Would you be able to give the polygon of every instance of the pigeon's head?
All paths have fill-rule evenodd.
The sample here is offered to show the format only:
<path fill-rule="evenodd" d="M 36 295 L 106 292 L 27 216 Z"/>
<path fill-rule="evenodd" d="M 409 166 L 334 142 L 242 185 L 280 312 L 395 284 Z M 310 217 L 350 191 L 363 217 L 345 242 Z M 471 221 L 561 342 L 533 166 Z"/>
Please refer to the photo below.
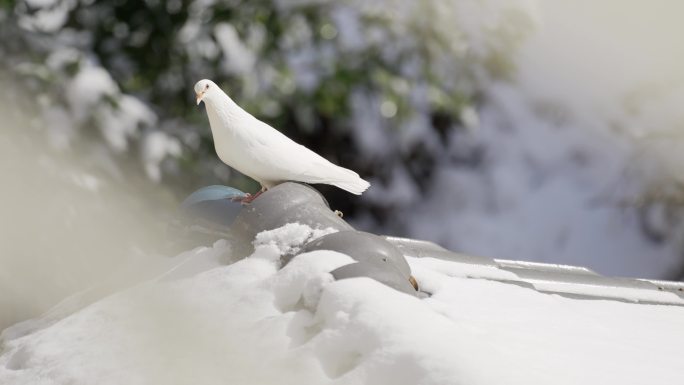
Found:
<path fill-rule="evenodd" d="M 201 101 L 203 101 L 204 97 L 209 96 L 213 94 L 219 90 L 218 86 L 212 81 L 207 79 L 204 79 L 197 82 L 194 87 L 194 91 L 196 92 L 196 99 L 198 106 Z"/>

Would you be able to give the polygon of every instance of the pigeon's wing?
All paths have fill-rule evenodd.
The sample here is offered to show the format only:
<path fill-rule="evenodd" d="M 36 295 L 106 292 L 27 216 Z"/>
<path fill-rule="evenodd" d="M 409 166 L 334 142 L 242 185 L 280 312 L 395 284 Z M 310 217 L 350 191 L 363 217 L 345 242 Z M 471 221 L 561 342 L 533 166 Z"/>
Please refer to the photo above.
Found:
<path fill-rule="evenodd" d="M 273 174 L 281 177 L 275 180 L 292 180 L 310 183 L 320 183 L 338 185 L 354 184 L 361 180 L 359 188 L 350 188 L 338 186 L 346 190 L 358 190 L 365 184 L 361 192 L 367 188 L 367 182 L 363 181 L 356 172 L 335 165 L 311 150 L 293 141 L 283 134 L 264 123 L 259 121 L 263 126 L 259 127 L 259 135 L 255 138 L 262 148 L 258 153 L 261 160 L 269 165 Z"/>

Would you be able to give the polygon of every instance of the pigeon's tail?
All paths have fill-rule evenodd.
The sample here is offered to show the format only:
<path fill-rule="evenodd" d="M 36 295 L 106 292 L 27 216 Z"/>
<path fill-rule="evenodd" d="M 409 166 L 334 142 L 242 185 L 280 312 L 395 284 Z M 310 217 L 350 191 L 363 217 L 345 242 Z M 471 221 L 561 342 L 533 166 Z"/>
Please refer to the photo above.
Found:
<path fill-rule="evenodd" d="M 353 194 L 360 195 L 366 190 L 367 190 L 370 185 L 370 183 L 364 180 L 359 177 L 357 180 L 351 181 L 346 181 L 332 182 L 331 184 L 337 187 L 347 191 Z"/>
<path fill-rule="evenodd" d="M 328 183 L 353 194 L 360 195 L 370 187 L 370 183 L 360 177 L 356 172 L 337 166 L 336 167 L 337 178 L 333 179 Z"/>

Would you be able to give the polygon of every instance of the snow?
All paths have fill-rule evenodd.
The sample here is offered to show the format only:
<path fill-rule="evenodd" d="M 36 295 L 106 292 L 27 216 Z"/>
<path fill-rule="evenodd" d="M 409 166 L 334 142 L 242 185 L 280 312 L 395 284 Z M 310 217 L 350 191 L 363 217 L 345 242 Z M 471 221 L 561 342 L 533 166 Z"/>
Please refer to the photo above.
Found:
<path fill-rule="evenodd" d="M 224 62 L 223 66 L 227 73 L 244 74 L 252 69 L 256 61 L 253 51 L 248 48 L 240 39 L 236 30 L 231 24 L 225 23 L 218 23 L 214 28 L 214 34 L 220 47 L 223 52 Z"/>
<path fill-rule="evenodd" d="M 161 164 L 164 159 L 168 156 L 179 157 L 182 152 L 181 145 L 179 140 L 161 131 L 155 131 L 145 135 L 143 142 L 142 153 L 141 155 L 143 159 L 145 170 L 149 178 L 156 182 L 160 181 L 162 177 Z"/>
<path fill-rule="evenodd" d="M 48 33 L 57 31 L 64 26 L 68 19 L 69 13 L 74 6 L 75 1 L 71 0 L 60 1 L 54 0 L 30 0 L 25 2 L 31 7 L 38 10 L 32 13 L 26 11 L 26 4 L 20 4 L 19 9 L 20 17 L 19 22 L 22 27 L 31 30 L 35 30 Z"/>
<path fill-rule="evenodd" d="M 128 148 L 128 142 L 130 138 L 137 135 L 141 126 L 152 126 L 156 123 L 157 117 L 147 106 L 138 99 L 128 95 L 121 95 L 118 101 L 118 108 L 103 108 L 97 117 L 100 121 L 101 125 L 101 131 L 111 148 L 116 151 L 123 152 Z"/>
<path fill-rule="evenodd" d="M 101 67 L 94 65 L 87 65 L 84 69 L 80 70 L 67 87 L 67 99 L 74 118 L 77 122 L 84 124 L 90 119 L 97 121 L 101 132 L 106 141 L 115 152 L 127 151 L 129 139 L 137 135 L 142 126 L 153 126 L 157 121 L 157 115 L 140 100 L 130 95 L 122 94 L 115 82 L 107 71 Z"/>
<path fill-rule="evenodd" d="M 684 305 L 684 301 L 674 293 L 668 292 L 650 290 L 646 290 L 635 288 L 620 287 L 592 284 L 584 284 L 560 282 L 549 280 L 543 280 L 529 279 L 527 282 L 533 283 L 535 288 L 544 291 L 557 291 L 571 294 L 599 296 L 607 298 L 623 299 L 628 298 L 632 300 L 645 301 L 667 301 L 668 303 Z"/>
<path fill-rule="evenodd" d="M 67 88 L 67 98 L 72 112 L 77 121 L 82 121 L 88 118 L 91 112 L 103 98 L 108 97 L 113 98 L 119 91 L 118 87 L 110 75 L 104 68 L 95 66 L 90 66 L 78 72 L 70 82 Z"/>
<path fill-rule="evenodd" d="M 265 231 L 263 231 L 257 234 L 253 243 L 255 248 L 262 247 L 272 247 L 281 255 L 297 253 L 303 245 L 308 242 L 328 234 L 334 233 L 339 231 L 333 228 L 313 229 L 306 225 L 298 223 L 289 223 L 279 228 Z"/>
<path fill-rule="evenodd" d="M 4 331 L 0 362 L 0 384 L 148 384 L 153 383 L 328 384 L 566 384 L 589 383 L 614 384 L 680 383 L 684 378 L 681 368 L 681 347 L 684 343 L 684 307 L 629 304 L 617 301 L 572 299 L 485 279 L 466 278 L 468 265 L 432 259 L 408 259 L 419 285 L 433 294 L 425 299 L 403 294 L 365 277 L 335 281 L 328 271 L 353 262 L 349 256 L 329 251 L 315 251 L 299 255 L 280 270 L 278 257 L 314 231 L 297 224 L 260 234 L 253 255 L 228 265 L 217 264 L 218 260 L 229 261 L 230 245 L 224 241 L 177 256 L 180 265 L 197 264 L 201 270 L 181 269 L 103 299 L 72 314 L 65 310 L 58 319 L 29 328 L 19 324 Z"/>

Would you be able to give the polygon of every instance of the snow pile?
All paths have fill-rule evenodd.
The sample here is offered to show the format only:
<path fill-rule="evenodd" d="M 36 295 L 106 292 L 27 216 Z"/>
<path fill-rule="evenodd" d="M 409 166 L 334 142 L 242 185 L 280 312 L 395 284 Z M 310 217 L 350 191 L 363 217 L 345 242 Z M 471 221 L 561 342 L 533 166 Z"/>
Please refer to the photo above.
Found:
<path fill-rule="evenodd" d="M 110 296 L 41 329 L 24 334 L 20 324 L 5 331 L 0 364 L 0 384 L 224 384 L 229 383 L 252 384 L 472 384 L 566 384 L 589 383 L 613 384 L 678 383 L 684 381 L 680 359 L 684 336 L 681 325 L 684 320 L 684 307 L 637 305 L 608 301 L 585 301 L 538 293 L 534 290 L 488 280 L 463 278 L 456 263 L 410 259 L 414 277 L 434 295 L 424 300 L 400 293 L 365 277 L 334 282 L 328 271 L 354 261 L 340 252 L 316 251 L 300 255 L 279 271 L 278 260 L 280 249 L 267 242 L 246 259 L 174 280 L 165 277 Z M 224 241 L 186 255 L 201 260 L 212 259 L 230 250 Z M 292 228 L 271 232 L 269 238 L 287 240 Z M 296 245 L 298 234 L 289 239 Z"/>
<path fill-rule="evenodd" d="M 314 229 L 306 225 L 298 223 L 289 223 L 279 228 L 261 232 L 257 234 L 253 243 L 255 248 L 264 247 L 272 247 L 281 255 L 297 253 L 303 245 L 313 240 L 328 234 L 334 233 L 338 231 L 334 228 Z"/>

